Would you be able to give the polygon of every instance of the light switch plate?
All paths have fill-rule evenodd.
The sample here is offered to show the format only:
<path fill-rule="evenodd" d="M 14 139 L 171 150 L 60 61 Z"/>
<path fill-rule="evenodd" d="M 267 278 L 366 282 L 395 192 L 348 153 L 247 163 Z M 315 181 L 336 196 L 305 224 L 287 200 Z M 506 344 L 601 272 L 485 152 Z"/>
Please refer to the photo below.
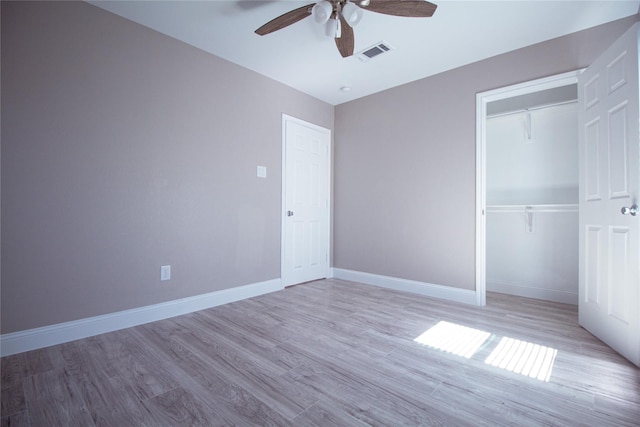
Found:
<path fill-rule="evenodd" d="M 267 174 L 267 170 L 266 166 L 257 166 L 257 177 L 262 178 L 266 178 Z"/>

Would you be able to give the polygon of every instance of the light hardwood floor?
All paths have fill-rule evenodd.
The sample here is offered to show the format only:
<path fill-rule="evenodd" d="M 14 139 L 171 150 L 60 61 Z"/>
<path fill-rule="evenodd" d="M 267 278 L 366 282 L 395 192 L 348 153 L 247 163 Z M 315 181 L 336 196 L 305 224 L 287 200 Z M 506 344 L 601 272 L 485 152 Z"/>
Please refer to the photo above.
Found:
<path fill-rule="evenodd" d="M 325 280 L 300 285 L 278 292 L 167 320 L 2 358 L 1 425 L 64 426 L 151 426 L 226 425 L 362 426 L 439 425 L 448 426 L 513 425 L 517 426 L 560 425 L 619 426 L 640 424 L 640 371 L 577 325 L 577 307 L 491 293 L 486 308 L 462 305 L 340 280 Z M 548 383 L 485 363 L 500 343 L 509 338 L 558 350 Z M 486 340 L 467 358 L 413 341 L 440 321 L 484 331 Z M 450 345 L 458 333 L 453 330 L 445 341 Z"/>

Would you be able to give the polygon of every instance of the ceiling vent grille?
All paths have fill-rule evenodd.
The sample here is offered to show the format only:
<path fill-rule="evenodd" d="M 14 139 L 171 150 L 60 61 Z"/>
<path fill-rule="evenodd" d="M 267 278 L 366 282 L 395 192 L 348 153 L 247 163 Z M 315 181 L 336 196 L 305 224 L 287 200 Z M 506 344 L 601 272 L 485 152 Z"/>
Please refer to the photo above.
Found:
<path fill-rule="evenodd" d="M 364 62 L 368 61 L 373 58 L 385 53 L 393 49 L 388 43 L 384 42 L 380 42 L 370 47 L 365 49 L 358 54 L 359 59 Z"/>

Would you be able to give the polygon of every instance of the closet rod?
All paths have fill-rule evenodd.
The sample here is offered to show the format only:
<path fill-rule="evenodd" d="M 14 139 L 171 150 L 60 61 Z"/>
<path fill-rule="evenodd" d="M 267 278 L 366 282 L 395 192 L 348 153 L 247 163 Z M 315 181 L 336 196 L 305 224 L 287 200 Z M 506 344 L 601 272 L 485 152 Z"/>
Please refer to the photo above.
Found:
<path fill-rule="evenodd" d="M 537 205 L 533 204 L 534 205 L 487 205 L 486 210 L 488 212 L 503 213 L 520 213 L 524 212 L 541 213 L 555 213 L 578 212 L 579 207 L 578 204 L 541 204 Z"/>
<path fill-rule="evenodd" d="M 577 99 L 575 100 L 563 101 L 561 102 L 546 104 L 534 107 L 515 110 L 502 113 L 498 113 L 487 115 L 487 119 L 492 118 L 500 117 L 534 111 L 543 109 L 553 107 L 577 103 Z"/>

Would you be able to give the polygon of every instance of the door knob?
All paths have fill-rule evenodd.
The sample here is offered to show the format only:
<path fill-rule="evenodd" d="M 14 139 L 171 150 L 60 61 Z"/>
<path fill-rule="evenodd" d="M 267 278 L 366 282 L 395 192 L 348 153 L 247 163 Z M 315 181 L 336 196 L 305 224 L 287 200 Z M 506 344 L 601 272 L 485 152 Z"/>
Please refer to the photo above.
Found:
<path fill-rule="evenodd" d="M 287 216 L 289 217 L 294 215 L 293 211 L 287 211 Z M 635 213 L 634 214 L 635 216 Z"/>
<path fill-rule="evenodd" d="M 635 204 L 630 207 L 622 207 L 621 209 L 621 213 L 624 215 L 630 214 L 632 216 L 636 216 L 638 213 L 638 206 Z"/>

